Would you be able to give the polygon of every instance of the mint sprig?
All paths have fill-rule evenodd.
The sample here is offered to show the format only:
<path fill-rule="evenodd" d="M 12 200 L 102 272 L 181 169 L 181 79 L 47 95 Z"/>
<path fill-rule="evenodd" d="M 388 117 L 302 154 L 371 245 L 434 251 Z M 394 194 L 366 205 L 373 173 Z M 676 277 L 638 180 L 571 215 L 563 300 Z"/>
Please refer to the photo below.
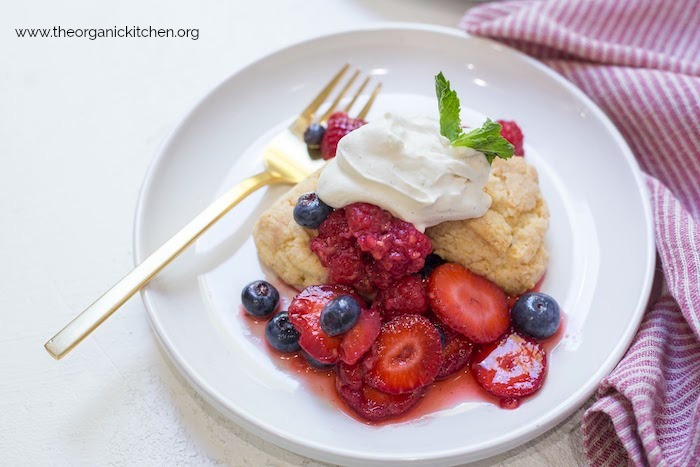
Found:
<path fill-rule="evenodd" d="M 455 91 L 451 90 L 449 80 L 448 82 L 441 71 L 435 78 L 436 90 L 440 119 L 440 133 L 451 141 L 452 146 L 459 147 L 469 147 L 482 152 L 490 164 L 497 157 L 507 159 L 513 156 L 514 146 L 501 136 L 501 125 L 488 119 L 480 128 L 476 128 L 465 134 L 461 125 L 460 114 L 460 101 Z"/>
<path fill-rule="evenodd" d="M 461 127 L 460 114 L 460 102 L 455 90 L 450 90 L 450 83 L 445 78 L 441 71 L 435 78 L 436 90 L 438 101 L 440 120 L 440 126 L 441 134 L 449 139 L 451 142 L 456 140 L 463 131 Z"/>
<path fill-rule="evenodd" d="M 475 129 L 467 133 L 462 133 L 457 139 L 452 141 L 452 146 L 464 146 L 472 148 L 483 153 L 490 164 L 497 157 L 507 159 L 513 156 L 514 150 L 514 146 L 501 136 L 501 125 L 488 119 L 480 128 Z"/>

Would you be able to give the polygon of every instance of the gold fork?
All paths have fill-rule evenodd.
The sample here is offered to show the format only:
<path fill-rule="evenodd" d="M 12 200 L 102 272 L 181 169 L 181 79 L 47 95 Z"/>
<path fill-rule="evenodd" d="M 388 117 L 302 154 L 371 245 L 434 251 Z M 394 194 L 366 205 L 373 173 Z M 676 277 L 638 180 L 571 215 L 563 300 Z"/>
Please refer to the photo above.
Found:
<path fill-rule="evenodd" d="M 303 140 L 303 133 L 312 122 L 325 123 L 332 114 L 360 74 L 359 70 L 355 71 L 323 114 L 315 120 L 315 114 L 336 87 L 350 67 L 347 63 L 331 80 L 302 112 L 289 127 L 273 138 L 263 151 L 265 170 L 240 182 L 216 200 L 79 315 L 45 344 L 46 349 L 56 360 L 61 359 L 145 285 L 160 271 L 229 211 L 251 193 L 266 185 L 275 184 L 296 184 L 320 167 L 322 161 L 312 156 Z M 365 118 L 381 88 L 381 82 L 375 88 L 357 118 Z M 367 76 L 344 109 L 348 113 L 370 80 Z"/>

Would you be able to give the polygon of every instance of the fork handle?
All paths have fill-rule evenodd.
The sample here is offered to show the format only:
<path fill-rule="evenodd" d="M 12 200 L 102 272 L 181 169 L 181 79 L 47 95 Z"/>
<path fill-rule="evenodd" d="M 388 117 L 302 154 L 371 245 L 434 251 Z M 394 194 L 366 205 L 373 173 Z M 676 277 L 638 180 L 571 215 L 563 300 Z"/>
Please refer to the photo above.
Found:
<path fill-rule="evenodd" d="M 61 359 L 145 285 L 160 271 L 230 210 L 250 194 L 263 186 L 284 181 L 277 175 L 269 171 L 265 171 L 242 181 L 221 196 L 180 230 L 81 313 L 45 344 L 46 350 L 57 360 Z"/>

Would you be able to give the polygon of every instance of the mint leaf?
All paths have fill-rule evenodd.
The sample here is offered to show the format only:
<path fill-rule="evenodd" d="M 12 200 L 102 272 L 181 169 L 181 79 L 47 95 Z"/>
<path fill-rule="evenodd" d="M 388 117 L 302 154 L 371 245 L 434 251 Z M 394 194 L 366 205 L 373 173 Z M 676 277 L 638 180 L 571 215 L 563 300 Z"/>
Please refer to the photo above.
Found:
<path fill-rule="evenodd" d="M 513 156 L 514 150 L 514 146 L 501 136 L 501 125 L 488 119 L 480 128 L 476 128 L 468 133 L 462 133 L 457 139 L 452 142 L 452 146 L 464 146 L 472 148 L 485 154 L 490 164 L 496 157 L 507 159 Z"/>
<path fill-rule="evenodd" d="M 436 94 L 437 94 L 440 120 L 440 128 L 441 134 L 447 138 L 452 142 L 459 137 L 462 132 L 460 117 L 460 102 L 456 92 L 450 89 L 450 83 L 445 78 L 441 71 L 435 78 Z"/>
<path fill-rule="evenodd" d="M 455 91 L 451 90 L 449 80 L 448 82 L 441 71 L 435 78 L 435 82 L 440 118 L 440 131 L 442 135 L 449 139 L 453 146 L 469 147 L 481 152 L 485 155 L 490 165 L 496 156 L 507 159 L 513 156 L 514 146 L 500 135 L 501 125 L 489 119 L 480 127 L 465 134 L 461 126 L 460 113 L 460 101 Z"/>

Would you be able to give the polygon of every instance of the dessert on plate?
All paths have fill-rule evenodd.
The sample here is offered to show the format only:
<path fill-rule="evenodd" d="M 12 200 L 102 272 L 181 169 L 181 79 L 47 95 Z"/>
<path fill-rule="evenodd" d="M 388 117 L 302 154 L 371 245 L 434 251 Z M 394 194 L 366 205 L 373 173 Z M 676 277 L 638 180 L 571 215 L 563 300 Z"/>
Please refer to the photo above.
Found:
<path fill-rule="evenodd" d="M 260 216 L 252 234 L 261 260 L 283 281 L 299 291 L 286 310 L 278 311 L 279 294 L 271 284 L 258 280 L 247 285 L 242 294 L 243 307 L 251 316 L 272 317 L 265 327 L 268 344 L 282 353 L 299 352 L 313 368 L 333 372 L 339 398 L 363 420 L 380 421 L 408 412 L 437 382 L 466 372 L 503 407 L 512 408 L 541 387 L 547 371 L 547 354 L 541 342 L 555 334 L 560 326 L 560 310 L 554 298 L 532 290 L 545 274 L 548 254 L 544 239 L 550 216 L 540 190 L 537 173 L 524 157 L 522 132 L 514 122 L 488 120 L 479 128 L 462 128 L 458 96 L 441 73 L 435 77 L 440 119 L 388 114 L 369 123 L 352 119 L 340 112 L 329 117 L 327 128 L 310 127 L 306 135 L 307 143 L 319 146 L 328 164 L 291 189 Z"/>
<path fill-rule="evenodd" d="M 547 206 L 540 192 L 536 170 L 521 157 L 514 157 L 508 160 L 498 159 L 493 161 L 485 190 L 492 200 L 489 208 L 482 217 L 442 222 L 425 230 L 432 243 L 433 251 L 445 260 L 458 263 L 490 279 L 511 295 L 517 295 L 534 287 L 545 271 L 548 257 L 544 239 L 549 220 Z M 298 289 L 314 284 L 327 283 L 329 271 L 309 248 L 310 240 L 317 235 L 317 230 L 304 228 L 295 222 L 292 214 L 298 198 L 303 194 L 316 191 L 320 170 L 294 187 L 262 214 L 254 228 L 254 238 L 261 260 L 286 283 Z"/>

